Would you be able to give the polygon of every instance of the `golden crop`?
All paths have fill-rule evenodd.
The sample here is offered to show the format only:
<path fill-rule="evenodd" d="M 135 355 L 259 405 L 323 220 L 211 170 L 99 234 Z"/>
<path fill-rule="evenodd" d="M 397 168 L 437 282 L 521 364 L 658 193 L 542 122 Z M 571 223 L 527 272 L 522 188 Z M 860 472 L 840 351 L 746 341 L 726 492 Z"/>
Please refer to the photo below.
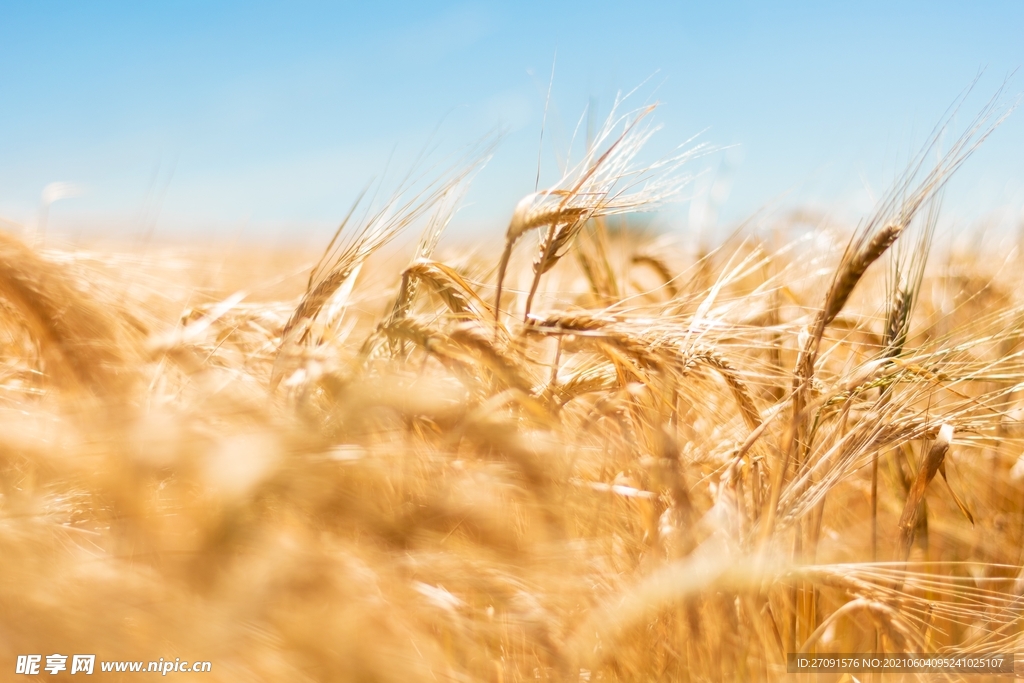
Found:
<path fill-rule="evenodd" d="M 779 219 L 756 234 L 731 237 L 711 251 L 669 243 L 606 217 L 646 209 L 677 191 L 687 153 L 653 166 L 635 166 L 635 153 L 649 136 L 644 111 L 610 120 L 585 158 L 557 184 L 520 202 L 503 245 L 439 253 L 438 242 L 476 162 L 364 213 L 354 210 L 305 282 L 296 277 L 301 255 L 151 249 L 93 252 L 0 238 L 0 660 L 31 652 L 95 653 L 100 660 L 209 659 L 209 681 L 782 680 L 787 652 L 1012 652 L 1020 647 L 1024 498 L 1021 255 L 930 251 L 942 184 L 991 128 L 987 110 L 933 167 L 922 156 L 852 237 L 840 226 Z M 418 225 L 424 235 L 404 265 L 383 247 Z"/>

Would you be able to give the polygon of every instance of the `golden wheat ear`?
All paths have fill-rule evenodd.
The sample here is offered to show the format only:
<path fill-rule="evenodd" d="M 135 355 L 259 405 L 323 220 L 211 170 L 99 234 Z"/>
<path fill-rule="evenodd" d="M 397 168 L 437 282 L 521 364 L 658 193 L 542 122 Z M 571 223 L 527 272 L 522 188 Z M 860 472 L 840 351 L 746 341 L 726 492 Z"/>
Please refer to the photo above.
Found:
<path fill-rule="evenodd" d="M 908 559 L 913 542 L 921 505 L 924 499 L 926 489 L 943 463 L 953 438 L 954 432 L 953 426 L 949 424 L 943 424 L 936 439 L 932 444 L 927 454 L 921 463 L 915 480 L 908 496 L 898 524 L 900 532 L 898 541 L 897 560 L 904 562 Z"/>
<path fill-rule="evenodd" d="M 0 231 L 0 296 L 15 309 L 38 348 L 45 365 L 46 376 L 59 387 L 69 390 L 79 390 L 103 397 L 124 394 L 137 377 L 136 367 L 141 346 L 132 325 L 90 295 L 61 264 L 52 262 L 12 235 Z"/>
<path fill-rule="evenodd" d="M 489 158 L 495 142 L 486 140 L 483 148 L 454 165 L 417 189 L 420 181 L 412 173 L 377 210 L 368 211 L 356 233 L 344 240 L 341 236 L 365 195 L 365 191 L 358 196 L 351 209 L 334 234 L 317 265 L 311 271 L 306 290 L 282 331 L 269 386 L 274 390 L 282 378 L 282 361 L 291 347 L 308 342 L 314 325 L 323 308 L 339 308 L 352 288 L 354 280 L 367 259 L 398 236 L 403 231 L 435 211 L 420 242 L 419 253 L 424 257 L 432 252 L 450 220 L 465 183 Z"/>
<path fill-rule="evenodd" d="M 565 190 L 553 189 L 526 195 L 516 205 L 506 233 L 505 243 L 498 267 L 495 301 L 495 311 L 496 339 L 500 329 L 500 305 L 507 268 L 515 245 L 524 234 L 539 227 L 545 226 L 553 220 L 556 215 L 546 201 L 549 197 L 568 197 L 571 193 Z"/>

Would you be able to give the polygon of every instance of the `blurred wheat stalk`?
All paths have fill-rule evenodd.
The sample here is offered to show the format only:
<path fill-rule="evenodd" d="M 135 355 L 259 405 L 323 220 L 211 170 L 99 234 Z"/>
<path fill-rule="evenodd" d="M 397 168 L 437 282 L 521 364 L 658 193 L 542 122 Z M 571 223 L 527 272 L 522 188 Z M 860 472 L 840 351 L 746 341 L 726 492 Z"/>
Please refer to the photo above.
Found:
<path fill-rule="evenodd" d="M 1021 458 L 1024 315 L 1012 260 L 951 254 L 941 267 L 926 268 L 942 184 L 999 121 L 993 103 L 934 165 L 926 163 L 944 127 L 839 255 L 801 238 L 771 246 L 746 237 L 696 256 L 608 223 L 606 217 L 650 208 L 677 193 L 686 180 L 680 169 L 697 147 L 647 166 L 636 164 L 651 109 L 612 115 L 562 182 L 524 198 L 513 215 L 500 259 L 482 253 L 436 258 L 438 241 L 488 148 L 414 192 L 410 182 L 380 207 L 350 213 L 295 303 L 252 294 L 271 275 L 254 268 L 242 290 L 200 286 L 203 265 L 151 256 L 37 250 L 5 235 L 0 240 L 3 357 L 0 369 L 0 621 L 4 662 L 27 652 L 95 653 L 102 659 L 200 659 L 213 661 L 212 681 L 774 680 L 784 677 L 786 652 L 1006 652 L 1020 649 L 1024 500 Z M 383 246 L 418 223 L 424 230 L 411 263 L 399 272 L 365 267 Z M 539 237 L 532 259 L 519 263 L 512 247 L 533 230 Z"/>

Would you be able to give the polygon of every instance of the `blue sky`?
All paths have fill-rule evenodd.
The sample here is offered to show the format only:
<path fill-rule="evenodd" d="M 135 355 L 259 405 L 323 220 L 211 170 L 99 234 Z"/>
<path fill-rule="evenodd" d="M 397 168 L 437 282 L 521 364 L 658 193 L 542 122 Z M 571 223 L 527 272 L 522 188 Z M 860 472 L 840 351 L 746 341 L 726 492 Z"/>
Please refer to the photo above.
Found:
<path fill-rule="evenodd" d="M 552 180 L 576 119 L 589 103 L 606 113 L 616 93 L 648 80 L 640 96 L 663 103 L 656 115 L 664 127 L 651 144 L 659 154 L 703 130 L 700 140 L 729 149 L 693 164 L 729 186 L 717 220 L 723 227 L 765 207 L 777 214 L 797 205 L 827 210 L 847 219 L 867 211 L 962 90 L 983 70 L 984 74 L 960 116 L 966 122 L 1014 69 L 1024 65 L 1024 2 L 999 3 L 533 3 L 126 3 L 0 2 L 0 220 L 22 225 L 39 221 L 42 189 L 55 181 L 73 183 L 76 195 L 53 202 L 46 216 L 48 231 L 70 233 L 254 236 L 317 242 L 332 230 L 360 189 L 373 177 L 397 177 L 432 138 L 439 158 L 457 152 L 498 127 L 506 131 L 498 151 L 474 184 L 456 228 L 464 234 L 501 231 L 517 199 L 533 189 L 541 119 L 553 58 L 557 57 L 544 155 L 544 177 Z M 1017 220 L 1024 205 L 1024 110 L 1007 121 L 956 177 L 946 197 L 947 216 L 960 222 Z M 1024 72 L 1008 83 L 1011 96 L 1024 89 Z M 670 219 L 684 228 L 689 215 L 684 205 Z"/>

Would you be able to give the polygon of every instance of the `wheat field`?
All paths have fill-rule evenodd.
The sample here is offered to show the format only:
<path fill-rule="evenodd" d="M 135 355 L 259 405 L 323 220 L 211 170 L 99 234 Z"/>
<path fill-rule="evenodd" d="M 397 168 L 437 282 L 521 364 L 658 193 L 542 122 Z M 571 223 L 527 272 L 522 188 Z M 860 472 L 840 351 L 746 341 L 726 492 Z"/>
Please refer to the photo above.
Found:
<path fill-rule="evenodd" d="M 797 214 L 766 219 L 709 247 L 637 228 L 630 217 L 678 196 L 699 146 L 641 165 L 637 156 L 652 135 L 651 108 L 614 114 L 560 181 L 521 200 L 502 243 L 439 248 L 439 240 L 489 149 L 381 202 L 358 204 L 323 253 L 172 248 L 93 249 L 0 234 L 0 549 L 0 643 L 7 663 L 23 652 L 91 652 L 105 660 L 198 659 L 213 662 L 212 672 L 171 678 L 219 681 L 785 681 L 787 652 L 1011 653 L 1020 649 L 1024 586 L 1024 307 L 1019 250 L 934 248 L 944 184 L 1003 115 L 991 106 L 936 156 L 943 125 L 872 214 L 855 227 Z M 838 673 L 815 680 L 854 680 Z"/>

